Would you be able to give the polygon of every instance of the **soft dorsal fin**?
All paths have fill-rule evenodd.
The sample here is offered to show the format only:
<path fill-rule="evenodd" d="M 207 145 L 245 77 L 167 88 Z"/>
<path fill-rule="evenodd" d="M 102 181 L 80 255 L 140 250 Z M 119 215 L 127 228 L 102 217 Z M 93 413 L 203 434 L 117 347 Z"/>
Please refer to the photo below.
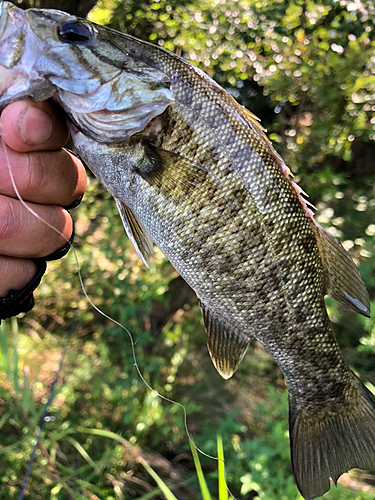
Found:
<path fill-rule="evenodd" d="M 153 243 L 150 237 L 129 207 L 119 200 L 115 199 L 124 227 L 129 238 L 132 242 L 137 253 L 145 265 L 149 267 L 150 260 L 152 253 Z"/>
<path fill-rule="evenodd" d="M 314 222 L 313 228 L 325 271 L 326 285 L 325 293 L 340 303 L 348 306 L 357 312 L 365 316 L 369 317 L 370 313 L 370 302 L 368 292 L 365 284 L 356 266 L 344 248 L 334 237 L 318 224 Z"/>
<path fill-rule="evenodd" d="M 214 365 L 220 375 L 225 379 L 230 378 L 234 373 L 238 367 L 246 352 L 250 339 L 243 334 L 226 324 L 213 313 L 200 301 L 203 314 L 207 337 L 207 343 L 209 352 Z"/>

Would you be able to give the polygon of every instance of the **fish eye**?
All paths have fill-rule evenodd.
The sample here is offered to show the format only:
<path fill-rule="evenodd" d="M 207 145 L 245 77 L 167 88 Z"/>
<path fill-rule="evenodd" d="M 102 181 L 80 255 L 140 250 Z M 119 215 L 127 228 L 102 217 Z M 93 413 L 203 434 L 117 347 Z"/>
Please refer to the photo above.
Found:
<path fill-rule="evenodd" d="M 92 32 L 90 28 L 87 24 L 82 21 L 78 20 L 65 20 L 57 26 L 57 33 L 58 37 L 61 41 L 66 42 L 77 44 L 83 44 L 88 42 L 92 37 Z"/>

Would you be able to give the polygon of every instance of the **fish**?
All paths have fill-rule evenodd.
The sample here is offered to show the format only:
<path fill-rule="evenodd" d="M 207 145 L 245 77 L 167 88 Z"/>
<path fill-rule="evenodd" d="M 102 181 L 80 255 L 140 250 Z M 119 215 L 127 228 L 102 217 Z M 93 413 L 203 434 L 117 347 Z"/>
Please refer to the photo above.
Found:
<path fill-rule="evenodd" d="M 155 243 L 195 292 L 201 306 L 210 356 L 219 374 L 226 379 L 234 374 L 245 354 L 251 339 L 256 338 L 274 358 L 285 378 L 289 396 L 289 428 L 292 467 L 297 486 L 305 500 L 318 498 L 330 489 L 330 478 L 336 483 L 341 474 L 353 468 L 375 470 L 375 407 L 362 383 L 347 366 L 338 347 L 325 306 L 324 296 L 328 295 L 362 315 L 370 316 L 370 302 L 366 287 L 356 266 L 342 245 L 318 223 L 288 168 L 273 147 L 258 119 L 201 70 L 182 58 L 160 47 L 57 10 L 20 9 L 3 0 L 0 4 L 0 111 L 11 102 L 27 98 L 37 101 L 52 100 L 65 112 L 72 139 L 80 157 L 114 198 L 127 234 L 144 264 L 148 267 Z"/>

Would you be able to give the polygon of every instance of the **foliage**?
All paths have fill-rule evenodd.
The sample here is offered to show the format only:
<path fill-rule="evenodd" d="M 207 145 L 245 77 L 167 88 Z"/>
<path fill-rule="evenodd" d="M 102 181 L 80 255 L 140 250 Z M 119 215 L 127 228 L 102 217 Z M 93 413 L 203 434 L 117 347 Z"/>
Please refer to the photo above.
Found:
<path fill-rule="evenodd" d="M 44 9 L 54 9 L 59 8 L 73 15 L 76 15 L 82 17 L 86 17 L 89 12 L 96 4 L 98 0 L 17 0 L 13 2 L 23 9 L 33 8 Z"/>
<path fill-rule="evenodd" d="M 90 14 L 95 19 L 184 55 L 211 75 L 246 106 L 261 117 L 273 141 L 318 209 L 317 218 L 344 244 L 360 267 L 373 301 L 375 289 L 375 188 L 373 151 L 375 114 L 375 69 L 373 28 L 375 14 L 372 2 L 356 1 L 205 0 L 184 2 L 180 0 L 104 0 Z M 66 339 L 69 334 L 68 348 L 28 487 L 29 499 L 97 499 L 164 498 L 151 468 L 179 500 L 200 498 L 199 486 L 186 432 L 183 408 L 162 399 L 146 387 L 133 364 L 132 343 L 126 331 L 92 309 L 81 291 L 73 254 L 51 265 L 37 292 L 37 306 L 31 313 L 0 325 L 0 497 L 7 499 L 17 498 L 38 429 L 39 422 Z M 76 221 L 76 246 L 85 287 L 94 305 L 128 328 L 134 338 L 137 363 L 146 382 L 159 393 L 186 406 L 187 424 L 200 450 L 216 457 L 216 434 L 223 435 L 227 483 L 237 498 L 277 500 L 300 499 L 292 475 L 289 455 L 287 396 L 281 373 L 264 350 L 253 343 L 234 378 L 225 382 L 217 375 L 208 357 L 201 315 L 196 302 L 187 303 L 172 312 L 154 339 L 151 327 L 154 312 L 164 307 L 168 291 L 177 273 L 156 248 L 149 271 L 142 266 L 126 238 L 113 202 L 103 188 L 91 176 L 84 203 L 74 214 Z M 332 301 L 326 301 L 346 358 L 357 372 L 375 386 L 375 320 L 357 317 Z M 343 478 L 346 487 L 331 488 L 325 499 L 371 500 L 375 494 L 359 472 Z M 217 498 L 217 462 L 202 455 L 200 461 L 211 496 Z"/>
<path fill-rule="evenodd" d="M 258 89 L 262 99 L 278 116 L 266 114 L 270 118 L 271 138 L 281 144 L 281 153 L 295 169 L 299 165 L 304 168 L 320 163 L 325 155 L 330 154 L 350 160 L 352 143 L 355 139 L 374 140 L 375 106 L 374 94 L 375 90 L 373 24 L 375 20 L 375 10 L 372 2 L 364 3 L 305 1 L 281 2 L 277 0 L 254 1 L 204 0 L 199 2 L 157 1 L 134 2 L 127 0 L 118 2 L 110 25 L 120 30 L 151 41 L 183 55 L 209 73 L 253 111 L 254 92 Z"/>

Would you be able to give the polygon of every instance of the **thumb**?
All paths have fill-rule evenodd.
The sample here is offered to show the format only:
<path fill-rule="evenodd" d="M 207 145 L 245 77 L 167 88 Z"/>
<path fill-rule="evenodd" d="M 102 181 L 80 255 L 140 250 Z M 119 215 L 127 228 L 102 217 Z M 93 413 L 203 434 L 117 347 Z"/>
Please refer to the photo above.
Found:
<path fill-rule="evenodd" d="M 40 150 L 53 150 L 58 149 L 64 145 L 68 138 L 68 131 L 64 117 L 60 111 L 49 102 L 35 103 L 31 101 L 18 101 L 7 106 L 2 113 L 0 119 L 0 133 L 5 143 L 11 148 L 19 152 L 26 152 Z"/>

